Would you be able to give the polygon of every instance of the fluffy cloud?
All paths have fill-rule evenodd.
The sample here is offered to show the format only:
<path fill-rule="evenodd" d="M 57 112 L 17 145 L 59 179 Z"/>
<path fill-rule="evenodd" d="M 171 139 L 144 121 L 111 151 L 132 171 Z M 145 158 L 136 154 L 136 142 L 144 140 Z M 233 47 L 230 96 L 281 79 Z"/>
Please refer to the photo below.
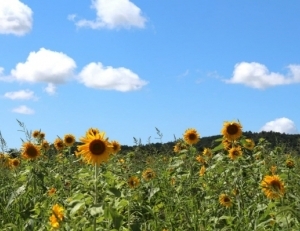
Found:
<path fill-rule="evenodd" d="M 32 20 L 33 22 L 32 15 L 33 13 L 31 9 L 26 5 L 18 0 L 0 0 L 0 34 L 12 34 L 16 35 L 21 36 L 27 33 L 31 30 L 32 26 Z"/>
<path fill-rule="evenodd" d="M 25 100 L 36 99 L 35 95 L 34 97 L 34 92 L 29 90 L 19 90 L 21 91 L 12 92 L 8 92 L 4 94 L 4 97 L 14 100 Z"/>
<path fill-rule="evenodd" d="M 138 75 L 134 73 L 130 70 L 123 67 L 118 68 L 114 68 L 110 66 L 105 67 L 100 63 L 94 63 L 94 62 L 85 66 L 79 74 L 78 77 L 79 81 L 83 83 L 85 86 L 93 88 L 111 90 L 115 90 L 125 92 L 139 89 L 148 83 L 145 81 L 140 79 Z"/>
<path fill-rule="evenodd" d="M 76 64 L 74 60 L 63 53 L 49 50 L 42 48 L 37 52 L 31 52 L 28 57 L 25 63 L 18 63 L 15 68 L 11 72 L 11 78 L 18 81 L 22 82 L 26 82 L 35 83 L 42 82 L 54 84 L 58 84 L 63 83 L 73 76 L 73 72 L 76 67 Z"/>
<path fill-rule="evenodd" d="M 247 62 L 242 62 L 235 65 L 233 73 L 233 77 L 229 80 L 227 80 L 224 82 L 238 84 L 243 84 L 247 86 L 260 89 L 264 89 L 270 87 L 278 85 L 282 85 L 296 83 L 300 83 L 300 65 L 289 65 L 288 68 L 289 72 L 286 76 L 278 73 L 270 72 L 266 66 L 262 64 L 254 62 L 249 63 Z"/>
<path fill-rule="evenodd" d="M 145 27 L 146 19 L 141 15 L 141 11 L 138 7 L 128 0 L 92 0 L 91 8 L 95 8 L 97 15 L 96 19 L 92 21 L 84 19 L 75 23 L 79 27 L 89 27 L 93 29 L 106 28 L 112 29 L 117 28 L 122 28 L 120 27 L 127 28 L 134 27 L 143 28 Z M 75 15 L 70 15 L 69 17 L 70 21 L 75 19 Z"/>
<path fill-rule="evenodd" d="M 266 123 L 261 129 L 260 131 L 271 131 L 283 133 L 290 134 L 294 134 L 298 133 L 296 126 L 292 120 L 288 119 L 289 118 L 282 117 Z"/>
<path fill-rule="evenodd" d="M 26 114 L 28 115 L 36 113 L 34 112 L 35 111 L 31 109 L 24 105 L 22 105 L 12 110 L 13 112 L 21 114 Z"/>

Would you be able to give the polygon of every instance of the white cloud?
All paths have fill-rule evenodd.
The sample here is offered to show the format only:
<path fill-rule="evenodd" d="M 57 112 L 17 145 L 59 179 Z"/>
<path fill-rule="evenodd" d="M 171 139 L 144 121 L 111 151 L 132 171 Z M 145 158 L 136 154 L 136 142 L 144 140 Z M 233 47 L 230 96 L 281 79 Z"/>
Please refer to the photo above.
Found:
<path fill-rule="evenodd" d="M 93 88 L 111 90 L 115 90 L 125 92 L 129 91 L 138 90 L 148 83 L 147 82 L 139 78 L 139 76 L 130 70 L 123 67 L 118 68 L 114 68 L 110 66 L 105 67 L 100 63 L 94 63 L 94 62 L 85 66 L 79 74 L 78 77 L 79 81 L 83 83 L 85 86 Z"/>
<path fill-rule="evenodd" d="M 290 134 L 294 134 L 298 133 L 296 126 L 293 121 L 287 118 L 283 117 L 282 117 L 266 123 L 260 130 L 261 131 L 271 131 L 283 133 Z"/>
<path fill-rule="evenodd" d="M 12 110 L 13 112 L 21 114 L 26 114 L 28 115 L 36 113 L 34 112 L 35 111 L 31 109 L 24 105 L 22 105 Z"/>
<path fill-rule="evenodd" d="M 50 83 L 49 82 L 47 86 L 44 90 L 50 95 L 51 95 L 55 94 L 56 90 L 56 86 L 54 84 Z"/>
<path fill-rule="evenodd" d="M 18 0 L 0 0 L 0 34 L 12 34 L 20 36 L 24 35 L 30 31 L 32 27 L 32 21 L 33 23 L 32 15 L 33 13 L 31 9 L 26 5 Z"/>
<path fill-rule="evenodd" d="M 146 20 L 141 14 L 141 10 L 134 4 L 128 0 L 92 0 L 91 8 L 93 8 L 96 10 L 97 16 L 95 20 L 87 20 L 85 19 L 77 21 L 76 24 L 79 27 L 89 27 L 93 29 L 107 28 L 111 29 L 118 28 L 128 28 L 133 27 L 144 28 Z M 76 15 L 71 15 L 67 18 L 74 21 Z"/>
<path fill-rule="evenodd" d="M 28 90 L 22 90 L 14 92 L 8 92 L 4 94 L 4 97 L 14 100 L 25 100 L 36 99 L 35 95 L 34 97 L 34 92 L 27 89 Z"/>
<path fill-rule="evenodd" d="M 278 73 L 270 72 L 266 66 L 262 64 L 254 62 L 249 63 L 247 62 L 242 62 L 235 65 L 232 78 L 228 80 L 225 80 L 225 82 L 230 83 L 239 84 L 243 84 L 247 86 L 260 89 L 264 89 L 270 87 L 278 85 L 282 85 L 296 83 L 300 83 L 300 65 L 290 65 L 287 67 L 289 71 L 288 75 L 283 75 Z"/>
<path fill-rule="evenodd" d="M 49 50 L 42 48 L 37 52 L 31 52 L 27 58 L 26 63 L 18 63 L 15 68 L 11 71 L 11 75 L 15 80 L 20 81 L 35 83 L 39 82 L 43 82 L 55 84 L 63 83 L 73 76 L 73 71 L 76 67 L 76 64 L 74 60 L 63 53 Z"/>

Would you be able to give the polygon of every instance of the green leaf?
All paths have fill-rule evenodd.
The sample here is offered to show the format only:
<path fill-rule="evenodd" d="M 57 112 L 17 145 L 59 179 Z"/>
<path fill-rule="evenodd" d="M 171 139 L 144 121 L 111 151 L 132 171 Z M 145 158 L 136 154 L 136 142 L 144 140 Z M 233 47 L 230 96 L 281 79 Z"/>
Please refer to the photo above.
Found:
<path fill-rule="evenodd" d="M 115 210 L 111 208 L 110 209 L 110 213 L 112 217 L 113 221 L 113 225 L 115 229 L 119 230 L 120 229 L 123 218 L 123 216 L 122 216 Z"/>
<path fill-rule="evenodd" d="M 224 148 L 222 143 L 219 144 L 219 145 L 212 149 L 212 152 L 215 152 L 223 149 Z"/>
<path fill-rule="evenodd" d="M 109 191 L 110 192 L 117 197 L 120 197 L 121 195 L 121 194 L 120 190 L 117 189 L 113 187 L 108 189 Z"/>
<path fill-rule="evenodd" d="M 71 209 L 70 214 L 71 216 L 76 214 L 78 211 L 79 210 L 85 205 L 83 202 L 79 202 L 81 203 L 78 203 Z"/>
<path fill-rule="evenodd" d="M 19 187 L 16 191 L 12 193 L 7 205 L 6 208 L 7 209 L 10 205 L 16 198 L 24 193 L 26 188 L 26 185 L 23 185 Z"/>

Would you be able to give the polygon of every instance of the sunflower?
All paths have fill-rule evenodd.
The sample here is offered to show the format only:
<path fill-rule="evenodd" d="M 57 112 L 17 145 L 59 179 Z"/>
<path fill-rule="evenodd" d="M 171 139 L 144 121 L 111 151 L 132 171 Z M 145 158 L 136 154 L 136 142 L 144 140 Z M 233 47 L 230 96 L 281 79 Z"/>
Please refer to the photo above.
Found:
<path fill-rule="evenodd" d="M 199 154 L 196 158 L 197 161 L 202 164 L 206 164 L 206 162 L 204 158 L 200 155 Z"/>
<path fill-rule="evenodd" d="M 135 188 L 139 186 L 140 182 L 139 178 L 135 176 L 131 176 L 128 180 L 128 184 L 130 188 Z"/>
<path fill-rule="evenodd" d="M 227 195 L 225 194 L 221 194 L 219 197 L 219 203 L 223 206 L 228 208 L 232 206 L 232 202 L 231 198 Z"/>
<path fill-rule="evenodd" d="M 278 175 L 271 175 L 273 176 L 268 175 L 266 176 L 265 176 L 260 185 L 261 185 L 263 191 L 267 198 L 272 199 L 274 199 L 279 198 L 283 196 L 285 192 L 284 183 L 283 183 Z"/>
<path fill-rule="evenodd" d="M 189 129 L 187 129 L 184 134 L 184 136 L 183 136 L 186 143 L 191 144 L 189 145 L 195 144 L 200 140 L 200 136 L 196 130 L 191 128 Z"/>
<path fill-rule="evenodd" d="M 205 156 L 209 157 L 210 159 L 212 157 L 212 153 L 213 154 L 211 149 L 209 148 L 204 148 L 204 150 L 202 154 Z"/>
<path fill-rule="evenodd" d="M 56 204 L 52 207 L 52 211 L 55 216 L 60 220 L 62 221 L 64 217 L 64 208 L 60 206 L 57 204 Z"/>
<path fill-rule="evenodd" d="M 234 160 L 241 156 L 242 156 L 243 153 L 242 152 L 241 147 L 234 147 L 229 150 L 229 154 L 228 155 L 230 159 Z"/>
<path fill-rule="evenodd" d="M 75 142 L 75 136 L 71 134 L 68 134 L 64 136 L 64 141 L 63 141 L 66 146 L 71 147 Z"/>
<path fill-rule="evenodd" d="M 155 173 L 151 168 L 147 168 L 149 169 L 144 170 L 142 174 L 143 178 L 147 181 L 148 181 L 154 178 L 155 177 Z"/>
<path fill-rule="evenodd" d="M 56 138 L 54 142 L 54 145 L 57 151 L 59 151 L 63 150 L 65 146 L 63 140 L 60 138 Z"/>
<path fill-rule="evenodd" d="M 51 148 L 50 147 L 49 143 L 45 140 L 43 140 L 41 144 L 41 149 L 45 151 L 47 151 Z"/>
<path fill-rule="evenodd" d="M 9 163 L 12 168 L 15 168 L 19 166 L 20 164 L 20 160 L 17 158 L 13 158 L 15 159 L 10 159 Z"/>
<path fill-rule="evenodd" d="M 200 176 L 203 176 L 205 173 L 206 169 L 204 165 L 203 165 L 200 170 L 199 173 Z"/>
<path fill-rule="evenodd" d="M 40 132 L 39 137 L 40 139 L 44 139 L 45 137 L 45 133 L 44 132 Z"/>
<path fill-rule="evenodd" d="M 295 162 L 291 159 L 287 159 L 285 163 L 286 165 L 286 167 L 290 168 L 290 169 L 295 167 Z"/>
<path fill-rule="evenodd" d="M 182 143 L 184 142 L 177 142 L 174 147 L 173 151 L 177 153 L 178 153 L 182 150 L 188 149 L 187 148 L 186 144 Z"/>
<path fill-rule="evenodd" d="M 221 135 L 222 133 L 224 137 L 229 140 L 235 140 L 242 136 L 242 127 L 240 123 L 234 122 L 225 122 L 221 131 Z"/>
<path fill-rule="evenodd" d="M 246 149 L 250 150 L 254 150 L 253 149 L 255 145 L 254 141 L 251 139 L 245 139 L 245 141 L 243 145 Z"/>
<path fill-rule="evenodd" d="M 83 158 L 87 163 L 99 165 L 103 162 L 106 162 L 109 158 L 110 156 L 113 152 L 113 146 L 108 142 L 108 138 L 105 138 L 105 134 L 103 131 L 102 133 L 90 134 L 89 134 L 85 137 L 80 138 L 80 141 L 84 143 L 84 144 L 78 146 L 78 152 L 76 152 L 76 155 L 82 155 Z"/>
<path fill-rule="evenodd" d="M 274 166 L 274 165 L 270 167 L 270 171 L 272 175 L 275 175 L 277 170 L 277 166 Z"/>
<path fill-rule="evenodd" d="M 52 188 L 48 190 L 48 195 L 51 196 L 55 194 L 56 193 L 56 189 L 52 187 Z"/>
<path fill-rule="evenodd" d="M 121 145 L 116 141 L 112 141 L 111 143 L 113 147 L 113 152 L 114 154 L 119 152 L 121 149 Z"/>
<path fill-rule="evenodd" d="M 95 135 L 99 133 L 100 133 L 99 129 L 95 128 L 89 128 L 86 133 L 86 137 L 89 133 L 91 135 Z"/>
<path fill-rule="evenodd" d="M 22 154 L 21 154 L 23 158 L 28 159 L 34 159 L 40 156 L 41 155 L 40 150 L 40 148 L 36 145 L 33 144 L 29 142 L 24 142 L 26 143 L 23 143 L 21 150 L 22 150 Z"/>
<path fill-rule="evenodd" d="M 175 177 L 172 177 L 170 182 L 172 186 L 174 186 L 176 182 L 176 181 Z"/>
<path fill-rule="evenodd" d="M 228 151 L 233 147 L 233 142 L 225 138 L 222 139 L 223 148 Z"/>
<path fill-rule="evenodd" d="M 40 134 L 40 130 L 34 130 L 32 133 L 32 137 L 34 138 L 38 138 Z"/>
<path fill-rule="evenodd" d="M 50 223 L 53 229 L 54 228 L 56 229 L 59 228 L 60 224 L 59 226 L 59 222 L 57 218 L 54 214 L 52 214 L 49 219 Z"/>

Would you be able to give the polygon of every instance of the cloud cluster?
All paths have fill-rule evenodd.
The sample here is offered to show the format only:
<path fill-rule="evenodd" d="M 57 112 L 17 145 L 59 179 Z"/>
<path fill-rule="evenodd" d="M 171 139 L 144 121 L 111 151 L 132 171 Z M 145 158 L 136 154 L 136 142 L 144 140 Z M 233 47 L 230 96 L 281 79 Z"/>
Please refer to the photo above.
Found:
<path fill-rule="evenodd" d="M 271 131 L 283 133 L 290 134 L 297 134 L 298 132 L 298 131 L 294 122 L 288 118 L 282 117 L 266 123 L 260 130 L 261 131 Z"/>
<path fill-rule="evenodd" d="M 18 0 L 1 0 L 0 3 L 0 34 L 13 34 L 19 36 L 25 35 L 27 33 L 31 30 L 33 21 L 32 16 L 33 13 L 31 9 L 26 5 Z"/>
<path fill-rule="evenodd" d="M 242 84 L 253 88 L 262 89 L 279 85 L 283 85 L 296 83 L 300 83 L 300 65 L 290 65 L 287 67 L 289 71 L 288 75 L 283 75 L 278 73 L 270 72 L 266 66 L 262 64 L 255 62 L 247 63 L 249 62 L 242 62 L 235 65 L 232 78 L 228 80 L 225 80 L 225 82 L 235 84 Z"/>
<path fill-rule="evenodd" d="M 129 28 L 133 27 L 144 28 L 145 26 L 146 20 L 141 13 L 141 9 L 134 4 L 128 0 L 92 0 L 91 8 L 95 9 L 97 16 L 95 20 L 89 20 L 83 19 L 76 22 L 77 27 L 88 27 L 94 29 L 106 28 L 110 29 L 119 28 Z M 70 15 L 68 19 L 74 20 L 75 15 Z"/>
<path fill-rule="evenodd" d="M 17 64 L 15 68 L 10 72 L 10 76 L 3 76 L 3 68 L 0 67 L 0 80 L 5 81 L 13 81 L 35 83 L 45 83 L 48 85 L 44 90 L 49 94 L 55 94 L 57 84 L 63 84 L 69 80 L 76 79 L 87 87 L 99 89 L 114 90 L 124 92 L 138 90 L 147 84 L 147 82 L 139 78 L 139 76 L 129 69 L 122 67 L 116 68 L 109 66 L 105 67 L 100 63 L 90 63 L 84 67 L 78 75 L 74 74 L 76 67 L 75 61 L 64 53 L 48 50 L 42 47 L 39 51 L 30 53 L 26 61 Z M 30 97 L 31 92 L 27 91 L 13 92 L 6 93 L 5 97 L 12 99 Z"/>

